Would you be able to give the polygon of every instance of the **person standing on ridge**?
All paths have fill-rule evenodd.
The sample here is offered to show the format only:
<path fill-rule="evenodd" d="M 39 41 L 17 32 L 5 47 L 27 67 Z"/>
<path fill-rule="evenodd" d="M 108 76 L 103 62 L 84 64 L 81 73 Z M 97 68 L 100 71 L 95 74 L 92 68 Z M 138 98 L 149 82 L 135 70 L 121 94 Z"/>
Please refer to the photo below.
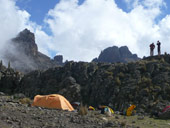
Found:
<path fill-rule="evenodd" d="M 154 54 L 154 50 L 155 46 L 153 42 L 151 45 L 150 43 L 150 56 L 153 56 Z"/>
<path fill-rule="evenodd" d="M 158 52 L 158 56 L 160 56 L 161 53 L 160 48 L 161 43 L 160 43 L 158 39 L 157 44 L 157 46 L 158 50 L 157 48 Z"/>

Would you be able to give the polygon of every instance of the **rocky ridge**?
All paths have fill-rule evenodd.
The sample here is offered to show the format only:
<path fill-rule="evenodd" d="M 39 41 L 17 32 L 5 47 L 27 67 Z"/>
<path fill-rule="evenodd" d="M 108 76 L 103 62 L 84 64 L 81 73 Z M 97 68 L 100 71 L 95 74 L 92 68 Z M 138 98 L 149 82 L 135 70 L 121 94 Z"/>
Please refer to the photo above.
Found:
<path fill-rule="evenodd" d="M 126 63 L 132 61 L 136 61 L 140 59 L 141 58 L 138 58 L 137 54 L 132 54 L 129 50 L 127 46 L 123 46 L 119 48 L 116 46 L 112 46 L 114 47 L 109 47 L 105 49 L 100 53 L 99 57 L 92 60 L 92 62 L 105 62 L 110 63 L 121 62 Z"/>

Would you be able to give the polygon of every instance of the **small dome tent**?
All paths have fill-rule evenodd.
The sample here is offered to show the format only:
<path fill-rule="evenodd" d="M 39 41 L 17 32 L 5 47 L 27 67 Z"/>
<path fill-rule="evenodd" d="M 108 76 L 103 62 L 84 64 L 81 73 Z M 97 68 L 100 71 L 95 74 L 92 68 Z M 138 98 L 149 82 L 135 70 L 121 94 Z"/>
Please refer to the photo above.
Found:
<path fill-rule="evenodd" d="M 67 99 L 64 97 L 58 94 L 51 94 L 49 95 L 36 95 L 34 98 L 34 100 L 32 106 L 36 106 L 48 108 L 53 108 L 60 109 L 64 110 L 73 111 L 74 109 Z"/>

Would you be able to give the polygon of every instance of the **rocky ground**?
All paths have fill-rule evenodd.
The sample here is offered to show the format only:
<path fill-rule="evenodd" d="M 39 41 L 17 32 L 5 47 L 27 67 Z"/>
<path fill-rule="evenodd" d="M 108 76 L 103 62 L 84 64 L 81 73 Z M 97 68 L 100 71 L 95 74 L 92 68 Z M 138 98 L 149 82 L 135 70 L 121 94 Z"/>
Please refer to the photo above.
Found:
<path fill-rule="evenodd" d="M 87 115 L 80 115 L 80 113 L 75 111 L 76 112 L 70 112 L 61 110 L 53 109 L 49 109 L 37 107 L 31 107 L 30 102 L 31 104 L 31 101 L 27 102 L 22 102 L 24 101 L 20 98 L 16 98 L 15 96 L 7 96 L 2 93 L 1 92 L 0 101 L 0 128 L 106 128 L 111 128 L 115 127 L 122 128 L 161 128 L 166 127 L 166 128 L 170 127 L 170 120 L 160 120 L 148 117 L 140 114 L 133 116 L 128 117 L 117 114 L 114 114 L 110 116 L 104 114 L 100 114 L 100 111 L 88 111 Z"/>

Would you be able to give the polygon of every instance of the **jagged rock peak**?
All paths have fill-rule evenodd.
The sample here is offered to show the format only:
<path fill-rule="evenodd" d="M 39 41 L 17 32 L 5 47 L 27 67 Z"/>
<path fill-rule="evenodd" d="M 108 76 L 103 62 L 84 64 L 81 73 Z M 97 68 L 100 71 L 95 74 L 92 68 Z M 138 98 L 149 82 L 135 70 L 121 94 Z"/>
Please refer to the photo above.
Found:
<path fill-rule="evenodd" d="M 138 58 L 136 54 L 132 54 L 129 50 L 127 46 L 123 46 L 119 48 L 116 46 L 112 46 L 114 47 L 109 47 L 105 49 L 100 53 L 99 57 L 92 60 L 94 62 L 107 62 L 111 63 L 116 62 L 122 62 L 126 63 L 126 62 L 139 60 L 141 58 Z"/>
<path fill-rule="evenodd" d="M 30 30 L 28 30 L 27 28 L 25 29 L 18 34 L 16 38 L 12 39 L 13 42 L 17 45 L 18 45 L 17 47 L 21 48 L 18 50 L 23 50 L 27 55 L 31 55 L 36 56 L 38 53 L 38 48 L 36 43 L 35 42 L 35 38 L 34 33 L 30 32 Z"/>
<path fill-rule="evenodd" d="M 14 40 L 19 41 L 28 42 L 36 44 L 35 43 L 35 38 L 34 33 L 33 33 L 29 30 L 27 28 L 25 29 L 18 34 L 16 38 L 14 38 Z"/>
<path fill-rule="evenodd" d="M 119 48 L 120 55 L 124 57 L 126 57 L 127 55 L 127 57 L 132 55 L 132 54 L 129 50 L 127 46 L 123 46 Z"/>

